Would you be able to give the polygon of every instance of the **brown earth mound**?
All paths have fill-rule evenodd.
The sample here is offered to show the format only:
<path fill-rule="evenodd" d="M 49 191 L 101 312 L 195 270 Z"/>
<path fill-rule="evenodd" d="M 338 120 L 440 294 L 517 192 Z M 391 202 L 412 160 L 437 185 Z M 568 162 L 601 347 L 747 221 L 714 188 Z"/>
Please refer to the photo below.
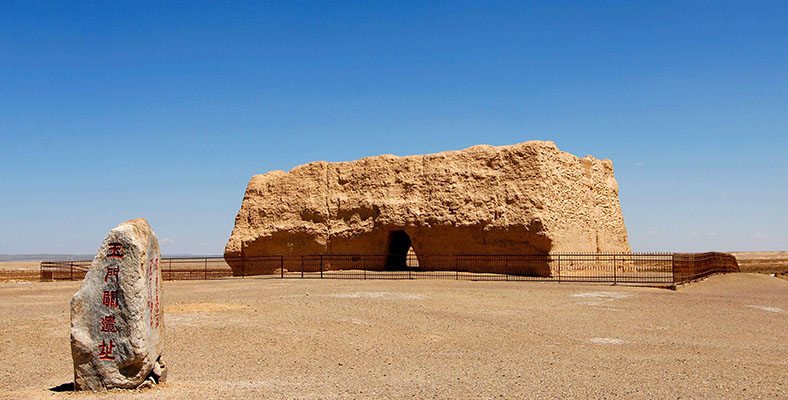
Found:
<path fill-rule="evenodd" d="M 237 275 L 244 266 L 235 257 L 269 255 L 295 256 L 309 254 L 391 254 L 404 256 L 412 246 L 421 269 L 446 269 L 441 265 L 432 265 L 424 254 L 519 254 L 569 251 L 592 252 L 626 252 L 630 249 L 618 198 L 618 187 L 610 160 L 598 160 L 590 156 L 581 159 L 561 151 L 552 142 L 532 141 L 509 146 L 480 145 L 459 151 L 401 157 L 386 155 L 339 163 L 315 162 L 296 167 L 289 172 L 275 171 L 253 177 L 248 185 L 231 237 L 226 245 L 225 256 Z M 380 268 L 393 267 L 388 262 Z"/>

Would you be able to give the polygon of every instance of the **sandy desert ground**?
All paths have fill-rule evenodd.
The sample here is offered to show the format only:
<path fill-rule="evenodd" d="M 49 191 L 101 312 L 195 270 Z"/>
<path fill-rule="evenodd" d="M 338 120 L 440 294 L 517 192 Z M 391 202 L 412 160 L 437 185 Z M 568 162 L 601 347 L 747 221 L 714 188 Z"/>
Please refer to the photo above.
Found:
<path fill-rule="evenodd" d="M 69 340 L 69 301 L 79 282 L 0 283 L 0 364 L 0 398 L 280 398 L 683 398 L 788 397 L 788 281 L 761 274 L 730 274 L 711 278 L 676 291 L 652 288 L 527 282 L 302 280 L 227 279 L 212 281 L 173 281 L 164 283 L 165 321 L 167 325 L 166 357 L 170 370 L 169 382 L 155 389 L 97 394 L 52 391 L 72 380 Z"/>
<path fill-rule="evenodd" d="M 33 270 L 37 271 L 39 269 L 41 261 L 40 260 L 32 261 L 27 260 L 23 261 L 0 261 L 0 270 L 15 271 L 28 271 Z"/>

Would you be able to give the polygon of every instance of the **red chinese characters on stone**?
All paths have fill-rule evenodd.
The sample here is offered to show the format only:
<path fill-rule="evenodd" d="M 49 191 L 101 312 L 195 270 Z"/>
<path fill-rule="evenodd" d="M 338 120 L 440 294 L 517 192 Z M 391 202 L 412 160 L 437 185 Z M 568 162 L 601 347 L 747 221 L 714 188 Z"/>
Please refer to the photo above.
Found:
<path fill-rule="evenodd" d="M 120 243 L 114 242 L 108 244 L 108 253 L 106 257 L 109 258 L 123 258 L 122 249 L 122 244 Z"/>
<path fill-rule="evenodd" d="M 113 308 L 118 308 L 117 299 L 117 293 L 116 289 L 111 291 L 104 291 L 103 294 L 103 305 Z"/>
<path fill-rule="evenodd" d="M 107 344 L 107 339 L 102 339 L 102 343 L 98 346 L 100 351 L 99 360 L 115 360 L 115 356 L 113 353 L 114 343 L 113 339 L 109 339 Z M 118 290 L 110 287 L 111 290 L 103 290 L 102 303 L 106 307 L 115 309 L 119 308 L 118 301 Z M 116 317 L 113 315 L 106 315 L 100 319 L 100 332 L 107 333 L 117 333 L 116 322 Z M 119 275 L 120 265 L 110 265 L 106 267 L 104 282 L 108 282 L 116 288 L 119 280 Z M 107 258 L 123 258 L 122 243 L 113 242 L 108 244 L 108 249 Z M 113 283 L 111 277 L 115 277 Z"/>
<path fill-rule="evenodd" d="M 105 275 L 104 282 L 107 282 L 109 277 L 115 277 L 116 283 L 118 279 L 119 267 L 120 266 L 107 266 L 106 274 Z"/>
<path fill-rule="evenodd" d="M 149 323 L 152 328 L 154 324 L 153 316 L 152 315 L 152 311 L 153 303 L 152 301 L 149 301 L 148 300 L 147 305 L 149 312 L 148 311 L 149 319 Z"/>
<path fill-rule="evenodd" d="M 158 275 L 159 269 L 159 258 L 150 258 L 148 265 L 148 276 L 147 289 L 148 299 L 147 303 L 149 320 L 150 327 L 158 327 L 160 324 L 159 307 L 159 298 L 158 294 L 159 290 L 159 279 Z"/>
<path fill-rule="evenodd" d="M 103 332 L 117 332 L 115 325 L 115 316 L 109 315 L 107 315 L 101 319 L 101 327 L 100 331 Z"/>
<path fill-rule="evenodd" d="M 157 274 L 156 280 L 156 284 L 155 303 L 155 326 L 158 327 L 160 323 L 159 302 L 159 278 Z"/>
<path fill-rule="evenodd" d="M 104 360 L 113 360 L 116 358 L 113 354 L 113 342 L 110 338 L 108 345 L 105 340 L 102 340 L 102 344 L 98 346 L 100 350 L 99 359 Z"/>

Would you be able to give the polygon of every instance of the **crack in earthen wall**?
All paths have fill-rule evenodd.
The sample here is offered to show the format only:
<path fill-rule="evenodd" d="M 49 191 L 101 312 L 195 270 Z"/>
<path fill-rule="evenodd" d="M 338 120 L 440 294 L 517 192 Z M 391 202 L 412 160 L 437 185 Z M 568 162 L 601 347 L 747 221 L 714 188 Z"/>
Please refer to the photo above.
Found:
<path fill-rule="evenodd" d="M 425 171 L 426 169 L 426 155 L 422 155 L 421 158 L 422 163 L 421 178 L 421 186 L 420 190 L 423 191 L 425 187 L 429 189 L 426 194 L 427 200 L 428 198 L 427 204 L 432 204 L 432 193 L 430 185 L 426 185 Z M 424 209 L 422 211 L 420 206 L 420 213 L 423 213 Z M 422 192 L 422 196 L 425 196 L 425 193 Z"/>
<path fill-rule="evenodd" d="M 500 198 L 500 191 L 494 192 L 495 196 L 496 212 L 493 213 L 493 225 L 498 227 L 497 223 L 499 218 L 499 213 L 504 219 L 504 223 L 506 223 L 506 217 L 507 213 L 501 208 Z M 495 173 L 495 182 L 496 186 L 500 186 L 500 182 L 501 172 L 502 165 L 499 164 L 497 169 L 494 165 L 490 167 Z M 499 149 L 493 157 L 493 159 L 499 159 L 499 163 L 503 163 L 502 157 L 499 157 L 501 153 Z"/>
<path fill-rule="evenodd" d="M 324 165 L 324 176 L 325 190 L 324 192 L 326 197 L 325 201 L 326 209 L 325 236 L 325 248 L 324 252 L 329 253 L 330 251 L 330 242 L 331 232 L 332 218 L 330 204 L 330 197 L 331 199 L 329 176 L 328 169 L 329 171 L 329 163 L 326 162 Z M 337 166 L 337 174 L 339 177 L 339 169 Z M 337 208 L 340 206 L 337 204 Z"/>

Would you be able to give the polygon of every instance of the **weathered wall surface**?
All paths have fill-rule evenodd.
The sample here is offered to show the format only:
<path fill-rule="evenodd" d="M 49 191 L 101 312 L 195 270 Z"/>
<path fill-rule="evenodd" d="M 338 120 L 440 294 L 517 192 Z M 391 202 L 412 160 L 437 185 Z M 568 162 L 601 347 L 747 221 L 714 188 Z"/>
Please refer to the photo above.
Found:
<path fill-rule="evenodd" d="M 438 253 L 463 254 L 515 254 L 572 251 L 583 252 L 630 251 L 618 197 L 618 189 L 611 162 L 587 156 L 582 159 L 561 151 L 552 142 L 532 141 L 509 146 L 478 145 L 464 150 L 404 157 L 385 155 L 338 163 L 315 162 L 296 167 L 289 172 L 275 171 L 253 177 L 248 186 L 230 238 L 226 246 L 225 255 L 233 268 L 242 268 L 230 258 L 239 256 L 362 253 L 387 254 L 391 248 L 390 236 L 393 231 L 404 230 L 410 238 L 416 254 Z M 426 263 L 419 257 L 420 268 L 430 268 Z"/>

